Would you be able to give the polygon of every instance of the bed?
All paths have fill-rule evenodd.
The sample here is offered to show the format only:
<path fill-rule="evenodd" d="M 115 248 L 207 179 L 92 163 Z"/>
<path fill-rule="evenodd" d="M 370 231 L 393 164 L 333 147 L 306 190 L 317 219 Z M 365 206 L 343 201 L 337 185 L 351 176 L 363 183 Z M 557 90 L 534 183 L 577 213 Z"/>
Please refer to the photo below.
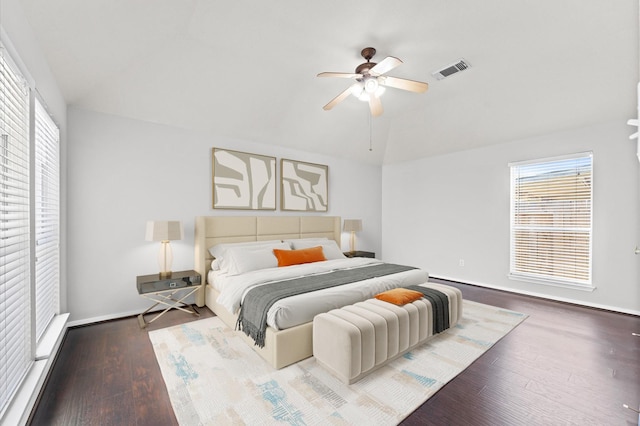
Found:
<path fill-rule="evenodd" d="M 334 216 L 202 216 L 195 219 L 195 269 L 203 277 L 200 291 L 197 294 L 196 302 L 198 306 L 207 306 L 230 328 L 235 329 L 239 313 L 233 311 L 232 304 L 221 292 L 217 281 L 213 279 L 215 286 L 210 282 L 217 272 L 211 269 L 217 269 L 214 257 L 209 251 L 211 247 L 234 243 L 243 243 L 277 241 L 287 241 L 303 239 L 325 239 L 335 241 L 339 248 L 341 233 L 341 218 Z M 278 324 L 270 324 L 266 329 L 263 348 L 256 346 L 254 340 L 240 331 L 236 332 L 272 366 L 278 369 L 312 356 L 312 316 L 306 320 L 298 325 L 287 324 L 285 329 L 279 329 Z M 302 265 L 279 268 L 275 271 L 252 273 L 261 279 L 269 273 L 288 273 L 287 269 L 331 268 L 333 264 L 341 265 L 352 261 L 356 268 L 378 260 L 361 258 L 359 259 L 334 259 L 312 265 Z M 428 277 L 425 271 L 415 270 L 392 275 L 391 284 L 376 282 L 373 285 L 391 287 L 427 281 Z M 359 295 L 362 287 L 359 282 L 343 286 L 345 299 L 343 305 L 353 303 L 356 297 L 367 298 Z M 335 308 L 335 294 L 330 307 L 325 310 Z M 327 289 L 326 293 L 335 292 L 335 289 Z M 313 299 L 322 300 L 321 296 Z"/>

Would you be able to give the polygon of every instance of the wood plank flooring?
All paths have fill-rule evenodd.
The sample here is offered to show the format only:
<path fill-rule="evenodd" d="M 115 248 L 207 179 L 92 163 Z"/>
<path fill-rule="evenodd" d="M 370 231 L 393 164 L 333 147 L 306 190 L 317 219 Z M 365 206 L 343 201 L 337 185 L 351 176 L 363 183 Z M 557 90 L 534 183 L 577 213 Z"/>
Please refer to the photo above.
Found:
<path fill-rule="evenodd" d="M 622 407 L 623 402 L 636 407 L 640 404 L 640 337 L 632 337 L 632 332 L 640 333 L 640 317 L 593 309 L 446 281 L 440 281 L 462 289 L 463 298 L 526 313 L 530 317 L 410 415 L 402 424 L 409 425 L 638 425 L 638 415 Z M 173 425 L 177 424 L 146 330 L 141 330 L 135 317 L 69 329 L 51 374 L 31 417 L 31 425 Z M 148 331 L 198 319 L 179 311 L 171 311 L 148 327 Z M 201 308 L 201 318 L 213 316 L 207 308 Z"/>

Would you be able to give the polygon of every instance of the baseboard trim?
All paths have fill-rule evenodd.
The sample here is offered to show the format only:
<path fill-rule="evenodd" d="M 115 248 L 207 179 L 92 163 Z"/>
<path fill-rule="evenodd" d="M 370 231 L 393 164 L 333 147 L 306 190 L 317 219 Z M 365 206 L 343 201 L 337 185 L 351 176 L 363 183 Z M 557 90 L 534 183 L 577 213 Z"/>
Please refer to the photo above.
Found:
<path fill-rule="evenodd" d="M 103 322 L 137 316 L 143 311 L 140 310 L 132 310 L 123 312 L 88 318 L 72 321 L 68 322 L 68 327 L 70 328 L 88 325 L 96 323 Z M 150 314 L 155 312 L 159 312 L 167 308 L 162 306 L 151 310 L 146 314 Z"/>
<path fill-rule="evenodd" d="M 467 280 L 462 280 L 452 277 L 437 275 L 431 275 L 429 276 L 435 279 L 440 279 L 472 285 L 480 287 L 493 289 L 507 292 L 535 297 L 550 300 L 582 306 L 592 308 L 637 316 L 640 316 L 640 311 L 612 306 L 599 304 L 589 303 L 573 299 L 553 296 L 546 294 L 522 290 L 516 290 L 511 288 Z"/>

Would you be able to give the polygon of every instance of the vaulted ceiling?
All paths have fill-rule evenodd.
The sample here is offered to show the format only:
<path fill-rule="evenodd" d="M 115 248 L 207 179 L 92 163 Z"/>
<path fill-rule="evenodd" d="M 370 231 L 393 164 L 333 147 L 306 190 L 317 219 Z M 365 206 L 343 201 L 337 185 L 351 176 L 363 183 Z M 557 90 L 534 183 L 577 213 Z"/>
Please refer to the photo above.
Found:
<path fill-rule="evenodd" d="M 91 110 L 268 144 L 278 145 L 373 163 L 390 163 L 500 143 L 616 119 L 624 121 L 636 114 L 636 85 L 639 79 L 638 0 L 495 0 L 315 1 L 283 0 L 261 1 L 167 0 L 22 0 L 22 5 L 68 104 Z M 315 77 L 321 71 L 351 72 L 363 61 L 359 50 L 370 45 L 377 48 L 376 61 L 394 55 L 405 62 L 388 75 L 429 82 L 430 88 L 424 95 L 388 89 L 382 98 L 385 114 L 370 121 L 368 105 L 351 96 L 329 112 L 321 107 L 349 85 L 349 80 Z M 470 63 L 472 68 L 438 82 L 430 73 L 462 58 Z"/>

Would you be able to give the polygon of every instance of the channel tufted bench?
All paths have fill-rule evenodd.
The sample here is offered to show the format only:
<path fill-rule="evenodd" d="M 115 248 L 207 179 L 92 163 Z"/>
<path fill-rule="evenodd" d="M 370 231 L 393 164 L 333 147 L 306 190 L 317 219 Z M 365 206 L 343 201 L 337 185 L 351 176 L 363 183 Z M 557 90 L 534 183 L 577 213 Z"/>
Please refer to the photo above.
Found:
<path fill-rule="evenodd" d="M 371 299 L 317 315 L 313 322 L 313 354 L 317 362 L 346 384 L 351 384 L 422 343 L 434 335 L 434 327 L 437 322 L 442 329 L 443 312 L 435 308 L 438 303 L 431 303 L 428 296 L 400 306 L 377 299 Z M 418 287 L 436 290 L 441 299 L 448 303 L 448 327 L 453 327 L 462 316 L 462 293 L 456 288 L 440 284 L 426 283 Z"/>

